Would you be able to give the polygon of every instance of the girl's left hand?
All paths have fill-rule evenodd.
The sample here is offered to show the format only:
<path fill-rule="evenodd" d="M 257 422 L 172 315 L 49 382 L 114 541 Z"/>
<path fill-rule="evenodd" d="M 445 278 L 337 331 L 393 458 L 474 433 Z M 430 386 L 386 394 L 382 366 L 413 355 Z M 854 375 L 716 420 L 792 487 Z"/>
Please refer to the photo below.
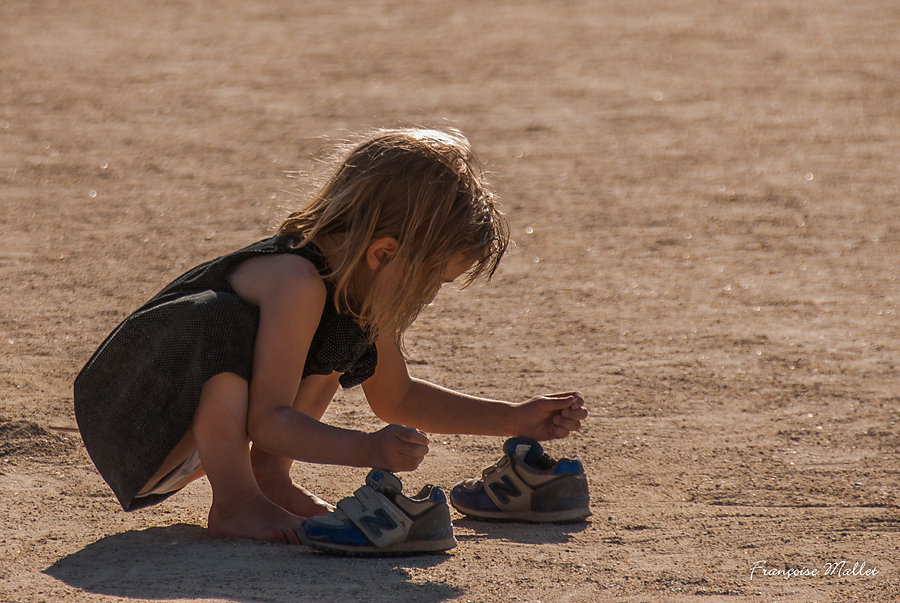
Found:
<path fill-rule="evenodd" d="M 566 392 L 534 397 L 515 406 L 513 430 L 513 436 L 525 436 L 537 440 L 557 439 L 566 437 L 572 432 L 581 429 L 581 423 L 587 416 L 587 411 L 584 407 L 584 400 L 582 394 L 578 392 Z"/>

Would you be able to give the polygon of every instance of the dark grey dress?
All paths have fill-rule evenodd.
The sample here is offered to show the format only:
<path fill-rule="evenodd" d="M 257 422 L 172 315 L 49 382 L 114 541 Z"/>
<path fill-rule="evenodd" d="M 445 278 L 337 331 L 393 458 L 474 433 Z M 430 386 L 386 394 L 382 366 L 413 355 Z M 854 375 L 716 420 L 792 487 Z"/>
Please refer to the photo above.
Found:
<path fill-rule="evenodd" d="M 233 372 L 249 380 L 259 317 L 258 308 L 238 297 L 228 281 L 229 271 L 241 261 L 262 254 L 294 253 L 312 261 L 322 274 L 328 269 L 321 251 L 312 244 L 294 248 L 294 239 L 279 236 L 260 241 L 243 249 L 202 264 L 179 277 L 121 323 L 98 348 L 74 381 L 75 416 L 88 453 L 126 511 L 157 503 L 173 493 L 135 497 L 190 427 L 203 383 L 219 373 Z M 337 313 L 333 304 L 333 288 L 327 283 L 327 297 L 320 322 L 309 349 L 303 375 L 341 373 L 340 383 L 345 389 L 360 384 L 373 374 L 378 360 L 375 347 L 352 317 Z"/>

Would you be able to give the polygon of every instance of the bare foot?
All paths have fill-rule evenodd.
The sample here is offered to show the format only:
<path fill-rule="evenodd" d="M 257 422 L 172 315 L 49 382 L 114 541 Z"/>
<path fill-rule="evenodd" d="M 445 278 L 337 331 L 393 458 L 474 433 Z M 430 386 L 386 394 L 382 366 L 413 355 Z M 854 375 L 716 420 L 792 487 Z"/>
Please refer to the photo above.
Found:
<path fill-rule="evenodd" d="M 335 507 L 304 488 L 292 482 L 290 475 L 291 460 L 286 458 L 260 451 L 254 447 L 251 451 L 251 461 L 255 478 L 258 485 L 263 494 L 273 502 L 292 513 L 304 517 L 323 515 L 333 511 Z"/>
<path fill-rule="evenodd" d="M 262 492 L 273 502 L 292 513 L 304 517 L 308 517 L 326 514 L 334 510 L 334 506 L 320 498 L 301 486 L 293 483 L 289 478 L 271 476 L 265 477 L 257 476 L 257 482 Z"/>
<path fill-rule="evenodd" d="M 299 544 L 298 530 L 304 519 L 282 508 L 264 496 L 262 492 L 257 490 L 225 504 L 214 501 L 208 516 L 208 533 L 216 537 L 234 537 L 292 544 Z"/>

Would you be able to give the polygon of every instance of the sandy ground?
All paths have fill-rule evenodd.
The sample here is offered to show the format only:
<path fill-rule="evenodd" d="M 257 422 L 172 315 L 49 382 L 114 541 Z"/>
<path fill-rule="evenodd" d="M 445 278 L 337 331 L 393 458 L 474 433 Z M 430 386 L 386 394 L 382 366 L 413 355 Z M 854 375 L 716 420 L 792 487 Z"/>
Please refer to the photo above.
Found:
<path fill-rule="evenodd" d="M 13 601 L 209 600 L 224 601 L 527 601 L 670 600 L 886 601 L 900 597 L 898 286 L 900 247 L 900 12 L 895 1 L 521 2 L 132 2 L 7 1 L 0 4 L 0 508 L 0 600 Z M 460 546 L 444 556 L 370 560 L 330 558 L 296 547 L 211 539 L 203 528 L 210 495 L 203 480 L 153 509 L 124 514 L 90 463 L 75 430 L 70 391 L 75 374 L 114 325 L 175 276 L 196 263 L 261 238 L 282 218 L 298 183 L 284 172 L 319 173 L 319 158 L 350 130 L 401 123 L 456 126 L 468 133 L 495 174 L 517 243 L 491 285 L 443 292 L 409 334 L 414 374 L 470 393 L 519 400 L 536 393 L 579 387 L 592 413 L 582 433 L 548 446 L 554 455 L 579 455 L 586 463 L 593 495 L 591 522 L 566 526 L 502 525 L 454 518 Z M 449 486 L 498 458 L 500 439 L 435 435 L 430 458 L 405 480 L 410 490 L 428 482 Z M 359 486 L 365 470 L 296 465 L 296 479 L 333 501 Z M 359 392 L 341 392 L 326 419 L 367 430 L 379 426 Z M 824 575 L 840 561 L 849 575 Z"/>

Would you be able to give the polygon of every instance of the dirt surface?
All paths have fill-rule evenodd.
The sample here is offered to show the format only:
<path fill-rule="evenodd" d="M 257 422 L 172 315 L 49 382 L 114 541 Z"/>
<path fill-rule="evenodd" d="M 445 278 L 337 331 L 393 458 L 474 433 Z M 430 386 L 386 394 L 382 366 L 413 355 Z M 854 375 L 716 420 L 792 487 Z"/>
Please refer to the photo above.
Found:
<path fill-rule="evenodd" d="M 895 1 L 525 2 L 71 2 L 0 2 L 0 388 L 0 601 L 210 600 L 223 601 L 527 601 L 670 600 L 890 601 L 900 598 L 900 401 L 898 283 L 900 272 L 900 12 Z M 79 368 L 116 323 L 188 267 L 266 236 L 284 215 L 298 182 L 284 172 L 320 173 L 320 158 L 350 130 L 403 123 L 458 126 L 468 134 L 495 175 L 517 243 L 491 285 L 442 292 L 409 334 L 413 374 L 471 393 L 519 401 L 535 393 L 579 388 L 592 412 L 582 433 L 547 446 L 555 456 L 579 455 L 586 464 L 593 494 L 591 522 L 565 526 L 483 524 L 454 516 L 459 546 L 446 556 L 371 560 L 330 558 L 296 547 L 211 539 L 203 528 L 211 494 L 203 479 L 156 508 L 125 514 L 92 466 L 75 431 L 70 386 Z M 409 490 L 427 482 L 449 486 L 497 459 L 500 439 L 434 435 L 432 452 L 416 473 L 403 475 Z M 366 470 L 295 465 L 296 479 L 332 501 L 358 488 Z M 358 390 L 341 393 L 326 419 L 365 430 L 379 427 Z"/>

